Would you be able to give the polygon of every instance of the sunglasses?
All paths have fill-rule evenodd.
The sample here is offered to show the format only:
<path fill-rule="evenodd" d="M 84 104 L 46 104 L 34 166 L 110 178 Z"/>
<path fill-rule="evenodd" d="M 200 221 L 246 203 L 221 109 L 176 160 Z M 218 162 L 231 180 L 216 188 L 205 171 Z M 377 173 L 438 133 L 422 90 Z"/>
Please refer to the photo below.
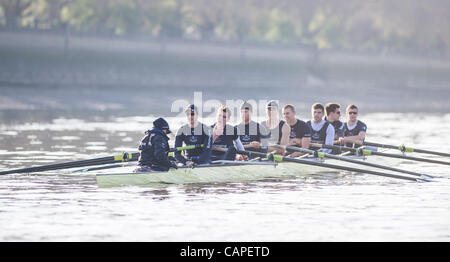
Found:
<path fill-rule="evenodd" d="M 355 114 L 353 115 L 355 115 L 359 114 L 357 113 L 359 112 L 351 111 L 348 113 L 351 115 Z"/>
<path fill-rule="evenodd" d="M 342 112 L 339 111 L 335 112 L 336 114 L 340 115 L 341 113 Z"/>

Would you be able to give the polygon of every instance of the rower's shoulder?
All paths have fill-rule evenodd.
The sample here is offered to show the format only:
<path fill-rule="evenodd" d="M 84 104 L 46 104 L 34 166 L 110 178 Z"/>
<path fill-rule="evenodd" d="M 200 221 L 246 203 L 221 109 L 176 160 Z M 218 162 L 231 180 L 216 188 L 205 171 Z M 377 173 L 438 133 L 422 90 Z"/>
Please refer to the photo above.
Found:
<path fill-rule="evenodd" d="M 235 125 L 234 124 L 234 128 L 239 129 L 243 128 L 246 126 L 242 123 L 239 123 Z"/>
<path fill-rule="evenodd" d="M 237 127 L 230 124 L 227 123 L 225 126 L 225 128 L 232 128 Z M 211 125 L 210 124 L 210 128 L 214 128 L 216 125 L 216 123 L 215 123 Z"/>
<path fill-rule="evenodd" d="M 185 124 L 183 125 L 179 128 L 177 132 L 177 136 L 183 135 L 184 134 L 188 134 L 186 133 L 190 132 L 190 126 L 189 128 L 188 124 Z"/>
<path fill-rule="evenodd" d="M 242 122 L 238 123 L 240 124 L 235 125 L 235 127 L 240 128 L 245 128 L 246 126 L 251 127 L 257 126 L 261 126 L 261 124 L 252 120 L 247 124 L 246 124 Z"/>
<path fill-rule="evenodd" d="M 327 120 L 331 125 L 334 125 L 332 126 L 338 129 L 342 129 L 344 127 L 344 123 L 339 120 L 334 120 L 336 121 L 331 122 Z"/>
<path fill-rule="evenodd" d="M 199 123 L 199 125 L 203 131 L 205 131 L 207 133 L 212 131 L 212 127 L 208 125 L 201 123 Z"/>
<path fill-rule="evenodd" d="M 291 127 L 290 126 L 286 121 L 282 120 L 281 119 L 280 124 L 282 127 L 282 129 L 286 130 L 290 130 Z"/>
<path fill-rule="evenodd" d="M 232 131 L 234 135 L 235 132 L 236 134 L 237 126 L 235 125 L 226 124 L 225 127 L 225 132 L 226 134 L 230 134 Z"/>
<path fill-rule="evenodd" d="M 361 125 L 367 125 L 365 123 L 360 120 L 357 120 L 358 124 Z"/>
<path fill-rule="evenodd" d="M 367 125 L 363 122 L 359 120 L 358 119 L 357 124 L 361 129 L 361 131 L 366 131 L 367 127 Z"/>
<path fill-rule="evenodd" d="M 295 125 L 299 126 L 301 128 L 306 129 L 304 128 L 309 129 L 311 129 L 311 126 L 310 121 L 311 123 L 310 119 L 308 122 L 302 121 L 304 120 L 297 119 L 297 123 Z"/>
<path fill-rule="evenodd" d="M 328 122 L 330 121 L 325 121 L 324 125 L 328 125 L 327 128 L 327 130 L 334 133 L 335 132 L 335 128 L 332 123 Z"/>
<path fill-rule="evenodd" d="M 302 120 L 297 118 L 296 121 L 297 119 L 297 123 L 295 124 L 305 125 L 308 123 Z M 311 120 L 307 121 L 310 122 L 310 121 Z"/>
<path fill-rule="evenodd" d="M 266 127 L 268 127 L 267 122 L 267 120 L 264 120 L 260 122 L 260 125 L 262 125 Z"/>

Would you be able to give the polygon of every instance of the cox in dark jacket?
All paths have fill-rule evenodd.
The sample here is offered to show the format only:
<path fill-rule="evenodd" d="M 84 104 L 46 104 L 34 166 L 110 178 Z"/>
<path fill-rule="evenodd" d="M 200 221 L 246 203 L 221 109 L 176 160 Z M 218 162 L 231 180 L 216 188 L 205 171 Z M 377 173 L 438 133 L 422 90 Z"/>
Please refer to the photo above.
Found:
<path fill-rule="evenodd" d="M 170 167 L 174 168 L 178 168 L 176 164 L 169 159 L 168 155 L 170 148 L 168 142 L 169 138 L 167 134 L 171 133 L 168 123 L 162 118 L 159 118 L 153 122 L 154 128 L 145 132 L 145 137 L 141 141 L 141 143 L 139 147 L 140 155 L 138 162 L 139 167 L 134 172 L 162 171 L 168 171 Z"/>

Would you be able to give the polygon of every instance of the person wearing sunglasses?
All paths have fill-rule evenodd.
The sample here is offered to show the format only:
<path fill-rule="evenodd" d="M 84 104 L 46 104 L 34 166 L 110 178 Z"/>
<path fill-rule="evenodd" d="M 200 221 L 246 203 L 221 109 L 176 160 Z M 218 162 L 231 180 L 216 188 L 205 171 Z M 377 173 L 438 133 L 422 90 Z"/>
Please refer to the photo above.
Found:
<path fill-rule="evenodd" d="M 212 137 L 213 147 L 226 149 L 226 151 L 213 150 L 211 156 L 213 161 L 216 160 L 235 160 L 237 153 L 236 149 L 241 151 L 245 150 L 243 145 L 237 133 L 237 128 L 227 123 L 230 119 L 231 115 L 231 112 L 229 108 L 225 106 L 221 106 L 217 111 L 216 118 L 216 122 L 211 126 L 212 130 Z"/>
<path fill-rule="evenodd" d="M 343 137 L 339 137 L 340 144 L 350 147 L 354 147 L 356 145 L 362 145 L 364 141 L 366 135 L 367 129 L 367 125 L 361 121 L 357 119 L 358 117 L 358 108 L 355 104 L 350 104 L 346 110 L 347 117 L 347 121 L 344 125 L 343 130 Z"/>
<path fill-rule="evenodd" d="M 339 120 L 341 116 L 340 105 L 336 103 L 328 103 L 325 107 L 326 116 L 325 119 L 326 120 L 333 125 L 335 131 L 335 135 L 334 139 L 337 140 L 341 137 L 343 136 L 343 131 L 344 123 L 343 123 Z"/>
<path fill-rule="evenodd" d="M 208 126 L 203 124 L 198 121 L 198 110 L 195 105 L 191 104 L 185 110 L 187 120 L 187 124 L 181 126 L 177 133 L 175 140 L 175 147 L 182 147 L 183 143 L 187 146 L 192 145 L 196 145 L 196 148 L 183 151 L 185 152 L 183 157 L 180 151 L 175 152 L 175 156 L 176 160 L 184 165 L 189 166 L 193 166 L 197 164 L 207 164 L 211 162 L 212 139 L 212 135 L 211 128 Z"/>

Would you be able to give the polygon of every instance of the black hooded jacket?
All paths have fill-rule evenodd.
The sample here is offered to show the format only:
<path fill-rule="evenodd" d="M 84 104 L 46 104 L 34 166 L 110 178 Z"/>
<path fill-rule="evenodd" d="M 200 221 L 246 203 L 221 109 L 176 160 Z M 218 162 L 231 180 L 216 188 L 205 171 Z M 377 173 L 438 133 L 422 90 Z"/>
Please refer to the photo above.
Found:
<path fill-rule="evenodd" d="M 168 159 L 169 146 L 168 141 L 169 139 L 165 133 L 157 128 L 154 128 L 145 132 L 145 137 L 141 141 L 139 148 L 140 154 L 138 161 L 138 165 L 143 166 L 149 166 L 155 169 L 166 171 L 175 164 Z"/>

